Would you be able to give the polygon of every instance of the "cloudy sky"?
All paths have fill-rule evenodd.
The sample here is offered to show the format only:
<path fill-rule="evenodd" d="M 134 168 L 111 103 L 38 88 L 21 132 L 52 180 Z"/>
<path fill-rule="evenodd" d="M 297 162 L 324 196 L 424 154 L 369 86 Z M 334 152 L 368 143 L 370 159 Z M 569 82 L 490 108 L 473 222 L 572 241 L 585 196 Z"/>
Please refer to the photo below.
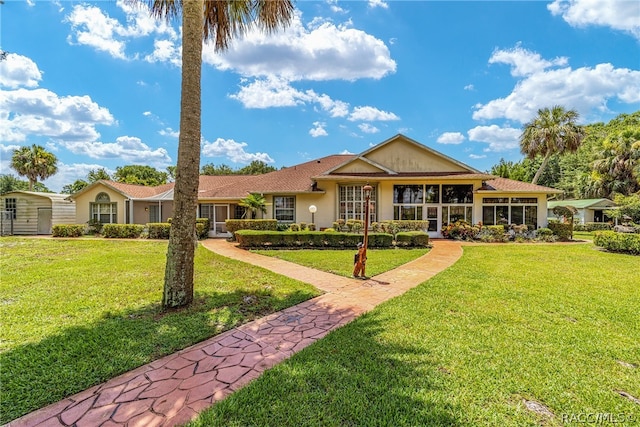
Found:
<path fill-rule="evenodd" d="M 523 125 L 541 108 L 559 105 L 579 111 L 582 123 L 605 122 L 620 114 L 640 110 L 640 2 L 623 0 L 483 1 L 297 1 L 295 18 L 285 31 L 268 36 L 252 31 L 222 54 L 205 44 L 203 56 L 202 162 L 241 167 L 255 159 L 281 168 L 330 154 L 357 153 L 400 133 L 483 171 L 501 159 L 520 160 L 518 140 Z M 13 149 L 35 143 L 45 146 L 59 157 L 59 173 L 44 183 L 55 192 L 99 166 L 111 171 L 120 165 L 145 164 L 161 169 L 176 163 L 179 117 L 181 29 L 178 22 L 154 21 L 145 8 L 122 0 L 88 2 L 7 0 L 0 8 L 2 50 L 9 53 L 0 64 L 0 173 L 13 173 L 8 164 Z"/>

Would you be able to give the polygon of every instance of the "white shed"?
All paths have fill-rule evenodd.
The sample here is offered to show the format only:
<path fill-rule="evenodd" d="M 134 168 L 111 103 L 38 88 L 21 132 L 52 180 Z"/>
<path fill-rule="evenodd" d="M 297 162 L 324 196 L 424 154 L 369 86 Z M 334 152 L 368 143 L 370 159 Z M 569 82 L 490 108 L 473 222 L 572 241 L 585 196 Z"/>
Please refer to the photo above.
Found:
<path fill-rule="evenodd" d="M 23 191 L 12 191 L 0 196 L 0 208 L 3 212 L 2 217 L 3 222 L 2 227 L 3 234 L 30 235 L 45 234 L 52 234 L 52 225 L 63 224 L 75 224 L 75 202 L 67 199 L 69 195 L 63 194 Z"/>

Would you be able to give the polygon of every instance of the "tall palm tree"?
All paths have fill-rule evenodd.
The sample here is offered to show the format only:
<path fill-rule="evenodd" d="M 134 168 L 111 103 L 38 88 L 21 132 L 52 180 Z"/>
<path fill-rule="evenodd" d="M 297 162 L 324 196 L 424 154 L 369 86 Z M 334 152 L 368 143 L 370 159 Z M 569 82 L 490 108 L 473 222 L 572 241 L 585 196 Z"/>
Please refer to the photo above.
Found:
<path fill-rule="evenodd" d="M 271 32 L 287 25 L 292 18 L 294 9 L 291 0 L 149 0 L 152 15 L 158 18 L 171 19 L 181 12 L 183 33 L 182 48 L 182 75 L 179 143 L 174 192 L 174 212 L 167 255 L 163 299 L 163 308 L 170 308 L 188 305 L 193 299 L 194 258 L 197 241 L 195 230 L 200 159 L 201 119 L 201 85 L 202 41 L 213 40 L 216 51 L 224 51 L 232 39 L 241 35 L 254 24 L 264 31 Z"/>
<path fill-rule="evenodd" d="M 53 154 L 47 151 L 41 146 L 34 144 L 30 147 L 22 147 L 13 151 L 11 166 L 19 175 L 27 177 L 29 181 L 29 191 L 32 191 L 39 178 L 44 180 L 53 175 L 57 172 L 57 157 Z"/>
<path fill-rule="evenodd" d="M 561 106 L 555 106 L 551 109 L 547 108 L 538 109 L 538 116 L 526 124 L 520 139 L 521 152 L 532 160 L 537 156 L 543 156 L 543 162 L 533 178 L 532 183 L 537 183 L 551 156 L 555 154 L 561 154 L 569 152 L 575 152 L 579 147 L 584 137 L 584 129 L 576 123 L 580 115 L 574 110 L 566 110 Z"/>

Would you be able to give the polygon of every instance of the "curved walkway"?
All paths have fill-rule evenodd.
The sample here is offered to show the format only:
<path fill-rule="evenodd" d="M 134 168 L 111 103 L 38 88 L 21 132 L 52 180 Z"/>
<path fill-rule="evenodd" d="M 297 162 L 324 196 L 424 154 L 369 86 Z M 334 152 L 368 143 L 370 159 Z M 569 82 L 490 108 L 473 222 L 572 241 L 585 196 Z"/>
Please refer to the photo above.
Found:
<path fill-rule="evenodd" d="M 210 239 L 203 242 L 203 246 L 221 255 L 256 265 L 295 279 L 312 284 L 326 293 L 318 297 L 233 329 L 171 355 L 167 356 L 10 422 L 10 427 L 55 426 L 128 426 L 173 426 L 186 423 L 202 411 L 259 376 L 264 371 L 384 301 L 404 293 L 455 263 L 463 253 L 460 243 L 446 240 L 435 241 L 429 253 L 409 263 L 365 281 L 337 276 L 281 260 L 252 253 L 238 248 L 225 240 Z"/>

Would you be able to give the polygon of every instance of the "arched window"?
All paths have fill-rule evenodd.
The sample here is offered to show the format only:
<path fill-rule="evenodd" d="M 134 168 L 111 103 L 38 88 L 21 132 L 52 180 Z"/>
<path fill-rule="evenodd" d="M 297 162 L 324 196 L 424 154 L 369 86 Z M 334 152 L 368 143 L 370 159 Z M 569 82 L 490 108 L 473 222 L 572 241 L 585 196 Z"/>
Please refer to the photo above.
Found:
<path fill-rule="evenodd" d="M 110 203 L 110 198 L 108 194 L 104 192 L 103 192 L 96 194 L 95 202 L 98 203 Z"/>
<path fill-rule="evenodd" d="M 98 221 L 103 224 L 113 223 L 117 223 L 117 202 L 110 202 L 110 197 L 106 192 L 101 192 L 96 195 L 94 203 L 90 203 L 90 219 L 93 221 Z"/>

